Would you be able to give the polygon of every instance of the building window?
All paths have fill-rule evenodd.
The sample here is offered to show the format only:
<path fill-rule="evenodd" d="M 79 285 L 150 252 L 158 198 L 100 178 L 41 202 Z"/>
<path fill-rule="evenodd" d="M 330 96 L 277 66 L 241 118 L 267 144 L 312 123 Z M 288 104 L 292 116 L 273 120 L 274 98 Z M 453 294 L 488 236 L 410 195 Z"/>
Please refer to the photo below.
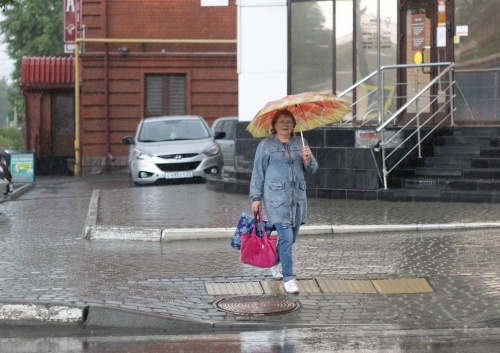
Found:
<path fill-rule="evenodd" d="M 308 1 L 296 0 L 291 2 L 290 37 L 290 55 L 291 61 L 290 68 L 291 94 L 294 94 L 307 91 L 332 91 L 333 85 L 333 45 L 334 41 L 333 20 L 333 13 L 334 6 L 332 0 L 324 1 Z"/>
<path fill-rule="evenodd" d="M 145 117 L 150 117 L 170 115 L 182 115 L 186 114 L 185 100 L 186 75 L 182 74 L 169 74 L 165 75 L 146 75 L 146 94 Z"/>
<path fill-rule="evenodd" d="M 500 39 L 500 26 L 496 23 L 492 14 L 499 13 L 500 9 L 500 1 L 455 0 L 455 19 L 450 22 L 457 25 L 454 29 L 456 34 L 454 46 L 455 61 L 455 76 L 457 87 L 460 91 L 456 101 L 456 119 L 471 122 L 471 120 L 490 121 L 497 122 L 500 118 L 500 69 L 499 43 Z"/>

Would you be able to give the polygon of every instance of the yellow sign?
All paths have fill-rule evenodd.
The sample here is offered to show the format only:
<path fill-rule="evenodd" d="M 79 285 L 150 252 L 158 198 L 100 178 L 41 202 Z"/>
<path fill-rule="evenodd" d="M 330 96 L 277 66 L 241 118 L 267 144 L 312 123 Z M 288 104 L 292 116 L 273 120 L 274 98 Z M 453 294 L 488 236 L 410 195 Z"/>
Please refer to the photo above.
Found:
<path fill-rule="evenodd" d="M 421 64 L 423 59 L 422 54 L 421 52 L 416 52 L 414 56 L 414 63 L 417 64 Z"/>
<path fill-rule="evenodd" d="M 362 85 L 365 96 L 367 99 L 366 103 L 368 108 L 373 107 L 376 103 L 376 94 L 377 86 L 365 84 Z M 384 101 L 383 106 L 384 111 L 388 111 L 391 106 L 395 91 L 396 86 L 392 85 L 387 85 L 383 87 L 383 97 Z M 377 116 L 377 113 L 370 113 L 365 116 L 364 120 L 369 120 Z M 372 112 L 373 110 L 369 111 Z"/>

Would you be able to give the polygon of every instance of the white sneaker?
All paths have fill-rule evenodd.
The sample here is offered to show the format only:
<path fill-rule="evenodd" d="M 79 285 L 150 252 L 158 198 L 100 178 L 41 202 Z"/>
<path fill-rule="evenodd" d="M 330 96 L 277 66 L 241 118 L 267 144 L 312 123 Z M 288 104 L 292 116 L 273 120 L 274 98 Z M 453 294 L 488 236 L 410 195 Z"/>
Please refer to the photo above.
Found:
<path fill-rule="evenodd" d="M 282 279 L 283 277 L 282 273 L 279 269 L 278 265 L 276 265 L 270 268 L 272 276 L 275 279 Z"/>
<path fill-rule="evenodd" d="M 284 282 L 284 288 L 287 293 L 297 293 L 299 292 L 297 284 L 295 279 L 294 279 Z"/>

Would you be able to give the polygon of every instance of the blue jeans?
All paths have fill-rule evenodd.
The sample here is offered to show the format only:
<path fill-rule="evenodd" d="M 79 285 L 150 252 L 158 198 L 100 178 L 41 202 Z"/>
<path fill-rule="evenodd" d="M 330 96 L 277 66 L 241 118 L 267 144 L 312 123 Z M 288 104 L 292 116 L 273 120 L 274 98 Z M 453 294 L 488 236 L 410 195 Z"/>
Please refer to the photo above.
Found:
<path fill-rule="evenodd" d="M 277 249 L 278 255 L 278 262 L 281 262 L 282 267 L 283 281 L 288 281 L 294 279 L 295 277 L 293 270 L 292 247 L 296 240 L 300 229 L 300 225 L 295 226 L 293 227 L 289 225 L 282 225 L 281 223 L 277 223 L 273 225 L 276 228 L 279 238 Z"/>

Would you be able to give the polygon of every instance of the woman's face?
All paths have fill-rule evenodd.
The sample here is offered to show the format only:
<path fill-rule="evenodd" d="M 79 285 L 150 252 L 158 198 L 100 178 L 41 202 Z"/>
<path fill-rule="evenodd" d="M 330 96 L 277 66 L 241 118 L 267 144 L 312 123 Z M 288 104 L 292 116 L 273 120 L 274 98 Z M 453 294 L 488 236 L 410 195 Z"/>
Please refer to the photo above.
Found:
<path fill-rule="evenodd" d="M 276 121 L 275 128 L 277 134 L 281 136 L 285 136 L 289 137 L 292 134 L 294 126 L 294 122 L 292 118 L 286 115 L 280 115 Z"/>

